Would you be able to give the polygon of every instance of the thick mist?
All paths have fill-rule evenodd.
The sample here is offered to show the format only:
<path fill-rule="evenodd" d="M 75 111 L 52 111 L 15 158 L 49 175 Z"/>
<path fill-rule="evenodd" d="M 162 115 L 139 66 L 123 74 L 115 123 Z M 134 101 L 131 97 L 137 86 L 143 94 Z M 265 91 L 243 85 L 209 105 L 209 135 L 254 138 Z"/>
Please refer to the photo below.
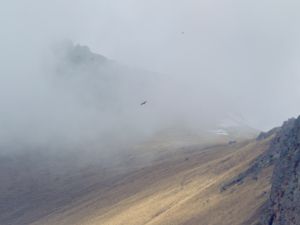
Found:
<path fill-rule="evenodd" d="M 11 1 L 1 3 L 0 12 L 1 17 L 0 70 L 0 139 L 2 146 L 11 143 L 19 146 L 65 148 L 118 149 L 149 138 L 157 132 L 170 127 L 187 127 L 193 130 L 207 130 L 217 126 L 232 115 L 243 118 L 243 122 L 252 127 L 259 129 L 268 129 L 279 124 L 287 118 L 299 114 L 300 109 L 299 98 L 299 34 L 298 29 L 300 21 L 298 13 L 299 3 L 292 1 L 253 1 L 249 2 L 231 1 L 143 1 L 132 0 L 94 1 L 43 1 L 31 0 L 24 2 Z M 69 38 L 72 42 L 62 41 Z M 146 105 L 139 105 L 146 100 Z"/>

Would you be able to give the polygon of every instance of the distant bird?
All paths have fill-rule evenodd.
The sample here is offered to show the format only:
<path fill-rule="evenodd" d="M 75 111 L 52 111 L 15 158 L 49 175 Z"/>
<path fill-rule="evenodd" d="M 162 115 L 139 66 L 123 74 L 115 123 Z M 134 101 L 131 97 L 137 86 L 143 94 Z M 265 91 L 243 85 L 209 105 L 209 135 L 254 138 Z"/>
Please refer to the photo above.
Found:
<path fill-rule="evenodd" d="M 140 104 L 141 106 L 146 104 L 148 102 L 146 101 L 145 101 Z"/>
<path fill-rule="evenodd" d="M 185 32 L 181 32 L 181 34 L 185 34 Z"/>

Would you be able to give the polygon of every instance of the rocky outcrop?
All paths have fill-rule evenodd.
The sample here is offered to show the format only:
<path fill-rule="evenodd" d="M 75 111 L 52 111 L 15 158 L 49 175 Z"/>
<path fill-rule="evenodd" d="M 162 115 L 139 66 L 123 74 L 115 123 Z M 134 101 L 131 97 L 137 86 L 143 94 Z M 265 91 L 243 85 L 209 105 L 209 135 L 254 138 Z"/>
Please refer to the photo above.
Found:
<path fill-rule="evenodd" d="M 222 185 L 221 190 L 224 191 L 234 185 L 243 183 L 244 179 L 248 177 L 255 179 L 262 169 L 274 165 L 274 170 L 272 178 L 272 184 L 271 193 L 262 216 L 260 225 L 300 225 L 300 116 L 296 119 L 291 119 L 285 122 L 281 128 L 275 128 L 268 132 L 259 134 L 256 140 L 260 141 L 273 136 L 273 138 L 267 151 L 262 154 L 255 160 L 251 164 L 247 170 Z"/>
<path fill-rule="evenodd" d="M 110 60 L 103 56 L 99 54 L 92 52 L 88 46 L 86 46 L 78 44 L 73 44 L 73 42 L 69 41 L 65 41 L 60 43 L 55 46 L 54 51 L 55 57 L 59 59 L 61 63 L 67 63 L 72 66 L 77 65 L 77 66 L 82 65 L 87 65 L 91 66 L 93 64 L 98 66 L 106 62 L 109 62 Z"/>
<path fill-rule="evenodd" d="M 251 164 L 248 169 L 229 181 L 222 185 L 221 191 L 224 191 L 234 185 L 243 183 L 244 179 L 248 177 L 255 179 L 262 169 L 274 165 L 274 169 L 272 179 L 272 186 L 270 196 L 265 208 L 262 212 L 261 221 L 258 225 L 300 225 L 300 116 L 296 119 L 291 119 L 285 122 L 282 127 L 273 129 L 270 131 L 259 135 L 256 140 L 261 141 L 272 137 L 269 148 L 255 160 Z"/>
<path fill-rule="evenodd" d="M 277 161 L 279 157 L 279 153 L 280 149 L 278 144 L 280 141 L 282 134 L 283 133 L 284 133 L 292 127 L 294 123 L 295 119 L 291 119 L 287 121 L 286 121 L 283 126 L 279 128 L 275 128 L 267 132 L 263 132 L 259 134 L 259 136 L 255 139 L 258 141 L 262 141 L 268 138 L 269 138 L 273 137 L 272 141 L 271 139 L 270 145 L 267 151 L 266 151 L 253 161 L 250 165 L 247 170 L 244 171 L 237 176 L 230 180 L 224 183 L 221 187 L 221 192 L 226 190 L 234 185 L 243 183 L 244 180 L 249 177 L 255 180 L 256 180 L 259 173 L 265 168 L 273 165 Z"/>
<path fill-rule="evenodd" d="M 280 134 L 278 138 L 277 149 L 279 149 L 279 160 L 276 161 L 272 179 L 272 187 L 267 211 L 262 219 L 262 225 L 300 225 L 300 117 L 292 123 L 288 125 Z"/>
<path fill-rule="evenodd" d="M 261 141 L 270 137 L 275 134 L 279 132 L 281 128 L 280 127 L 276 127 L 272 129 L 271 130 L 266 132 L 262 132 L 257 136 L 256 141 Z"/>

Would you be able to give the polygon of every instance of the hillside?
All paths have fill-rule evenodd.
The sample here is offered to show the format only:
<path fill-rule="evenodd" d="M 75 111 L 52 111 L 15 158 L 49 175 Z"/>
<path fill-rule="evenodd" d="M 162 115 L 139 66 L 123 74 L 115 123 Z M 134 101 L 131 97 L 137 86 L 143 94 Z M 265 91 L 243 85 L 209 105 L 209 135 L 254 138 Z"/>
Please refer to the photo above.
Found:
<path fill-rule="evenodd" d="M 10 0 L 0 2 L 1 43 L 0 52 L 0 225 L 300 225 L 300 116 L 296 118 L 300 113 L 300 37 L 300 1 L 230 1 L 185 1 L 91 0 L 81 1 L 63 0 L 49 1 L 32 0 L 26 1 Z"/>
<path fill-rule="evenodd" d="M 37 189 L 30 188 L 21 192 L 23 197 L 31 202 L 25 204 L 19 198 L 14 207 L 16 213 L 2 211 L 1 216 L 4 225 L 21 224 L 42 225 L 77 225 L 96 225 L 100 224 L 115 225 L 128 224 L 132 225 L 147 224 L 152 225 L 167 224 L 174 225 L 178 224 L 203 225 L 212 224 L 233 225 L 250 224 L 257 221 L 257 216 L 267 199 L 270 188 L 270 182 L 272 167 L 264 169 L 256 179 L 248 178 L 243 183 L 232 187 L 225 191 L 221 191 L 221 186 L 247 168 L 255 158 L 268 149 L 270 137 L 261 141 L 251 140 L 240 140 L 236 143 L 230 145 L 227 138 L 216 137 L 208 141 L 194 138 L 194 143 L 190 145 L 183 141 L 181 145 L 175 145 L 169 140 L 154 139 L 150 142 L 137 146 L 138 151 L 129 158 L 127 163 L 121 163 L 113 170 L 92 166 L 84 170 L 72 169 L 75 171 L 60 175 L 55 175 L 53 179 L 49 179 Z M 156 155 L 151 162 L 139 164 L 135 162 L 149 157 L 149 151 Z M 34 175 L 27 173 L 39 181 L 43 175 L 38 173 Z M 10 190 L 10 194 L 17 194 L 17 190 Z M 189 137 L 190 142 L 193 137 Z"/>
<path fill-rule="evenodd" d="M 257 131 L 250 127 L 246 126 L 245 122 L 233 118 L 219 126 L 191 124 L 179 113 L 175 113 L 177 109 L 190 108 L 180 106 L 175 96 L 162 99 L 160 82 L 162 78 L 159 74 L 126 67 L 101 55 L 92 52 L 88 47 L 67 42 L 56 47 L 48 71 L 48 76 L 40 88 L 46 88 L 47 94 L 38 101 L 38 108 L 44 108 L 26 129 L 26 139 L 21 129 L 10 138 L 3 136 L 0 141 L 0 225 L 105 224 L 128 224 L 132 225 L 145 224 L 241 224 L 252 219 L 264 204 L 269 187 L 269 181 L 272 167 L 264 169 L 257 179 L 250 178 L 226 188 L 221 188 L 251 166 L 252 162 L 262 153 L 267 151 L 271 137 L 262 137 L 255 141 Z M 140 102 L 149 99 L 148 104 L 141 106 Z"/>

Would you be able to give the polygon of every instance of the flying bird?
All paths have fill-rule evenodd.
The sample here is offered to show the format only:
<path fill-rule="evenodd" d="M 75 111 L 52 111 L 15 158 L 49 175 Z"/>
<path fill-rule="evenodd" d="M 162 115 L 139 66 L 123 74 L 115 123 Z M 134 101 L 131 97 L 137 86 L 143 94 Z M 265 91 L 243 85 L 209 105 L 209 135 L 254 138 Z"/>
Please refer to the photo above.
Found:
<path fill-rule="evenodd" d="M 146 104 L 148 102 L 146 101 L 145 101 L 140 104 L 141 106 Z"/>

